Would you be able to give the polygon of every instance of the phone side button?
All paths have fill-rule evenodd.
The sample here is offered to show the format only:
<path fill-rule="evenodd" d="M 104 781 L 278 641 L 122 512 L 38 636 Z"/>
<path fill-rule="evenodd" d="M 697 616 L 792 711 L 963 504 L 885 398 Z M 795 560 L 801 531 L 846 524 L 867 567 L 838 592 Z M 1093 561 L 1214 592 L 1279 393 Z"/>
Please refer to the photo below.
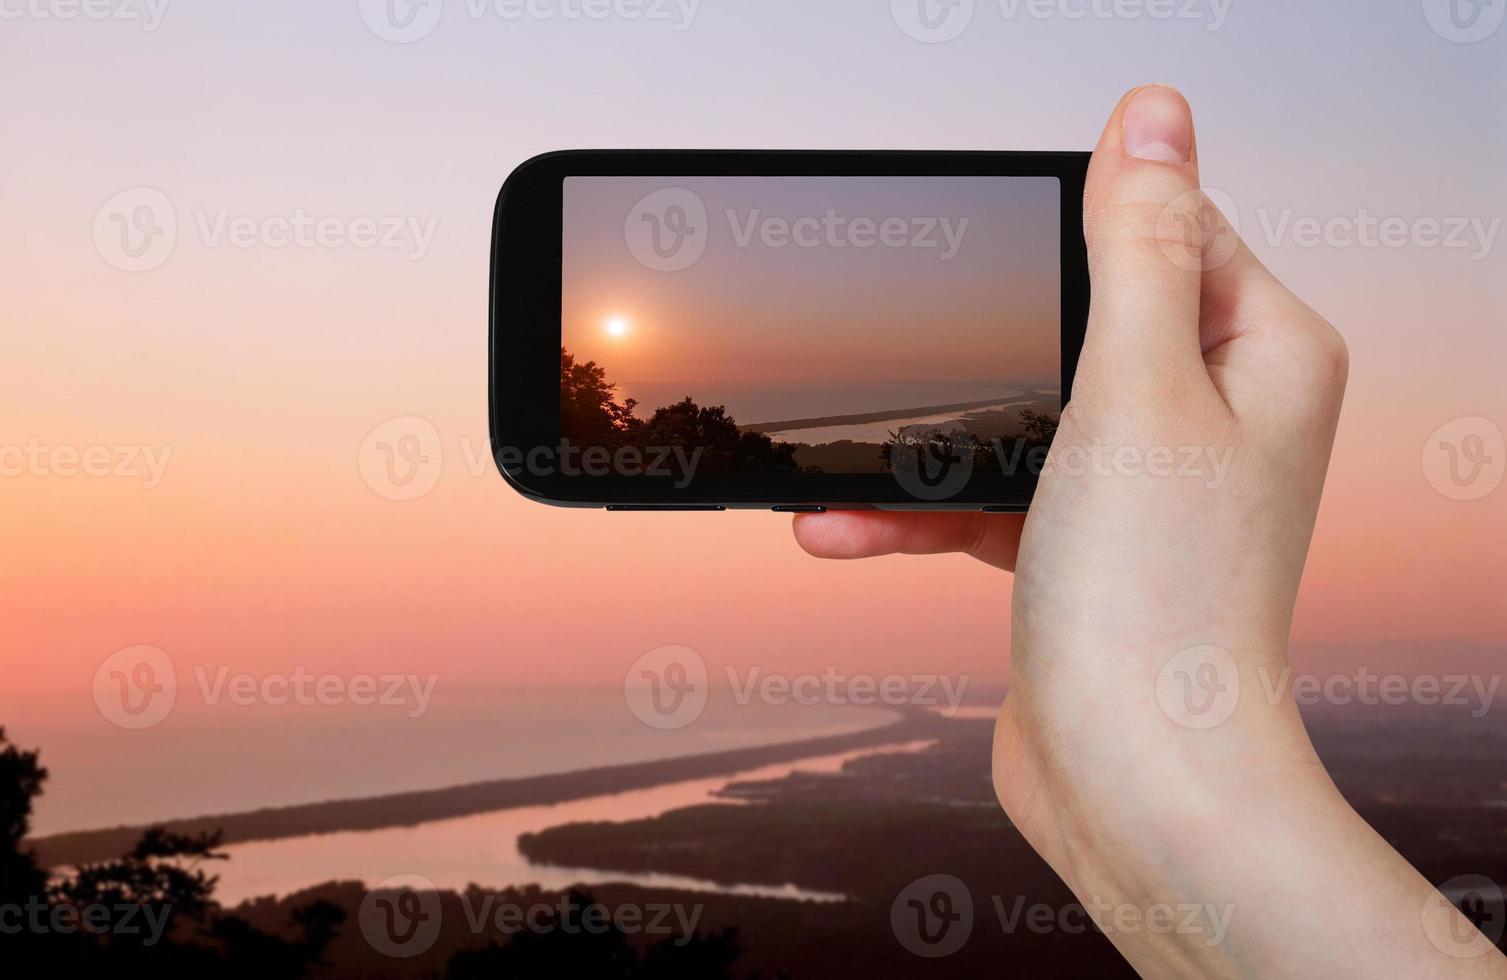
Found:
<path fill-rule="evenodd" d="M 988 514 L 1007 514 L 1012 513 L 1017 514 L 1021 514 L 1025 512 L 1023 508 L 1011 506 L 986 506 L 982 508 L 982 512 Z"/>
<path fill-rule="evenodd" d="M 778 513 L 826 513 L 826 507 L 818 505 L 776 505 L 771 507 L 772 511 Z"/>
<path fill-rule="evenodd" d="M 682 511 L 724 511 L 726 507 L 719 505 L 606 505 L 605 510 L 615 512 L 659 512 Z"/>

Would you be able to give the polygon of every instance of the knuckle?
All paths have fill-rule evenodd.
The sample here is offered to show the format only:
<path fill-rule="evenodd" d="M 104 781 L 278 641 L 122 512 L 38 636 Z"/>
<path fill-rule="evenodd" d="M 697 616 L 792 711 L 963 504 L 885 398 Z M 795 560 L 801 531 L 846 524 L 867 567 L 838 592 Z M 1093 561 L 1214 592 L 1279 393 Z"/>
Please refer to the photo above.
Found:
<path fill-rule="evenodd" d="M 1188 271 L 1201 271 L 1208 263 L 1211 249 L 1220 243 L 1218 222 L 1212 221 L 1201 192 L 1193 191 L 1178 195 L 1169 201 L 1157 199 L 1122 200 L 1104 206 L 1095 216 L 1090 248 L 1100 256 L 1116 254 L 1121 258 L 1131 255 L 1142 261 L 1154 261 Z"/>
<path fill-rule="evenodd" d="M 1314 315 L 1312 322 L 1305 324 L 1298 334 L 1301 354 L 1315 386 L 1325 390 L 1343 389 L 1348 378 L 1349 362 L 1348 345 L 1339 331 L 1326 320 Z"/>
<path fill-rule="evenodd" d="M 1349 348 L 1340 332 L 1325 320 L 1305 308 L 1303 313 L 1285 318 L 1283 328 L 1274 332 L 1280 354 L 1287 366 L 1293 393 L 1299 396 L 1319 396 L 1327 400 L 1335 400 L 1343 393 L 1348 379 L 1349 365 Z"/>

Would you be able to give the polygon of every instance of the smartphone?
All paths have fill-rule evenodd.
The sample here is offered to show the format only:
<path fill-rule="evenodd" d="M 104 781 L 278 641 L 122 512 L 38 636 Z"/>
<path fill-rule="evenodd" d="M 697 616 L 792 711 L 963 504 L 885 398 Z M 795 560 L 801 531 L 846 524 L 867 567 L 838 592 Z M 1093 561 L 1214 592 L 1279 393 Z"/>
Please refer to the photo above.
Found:
<path fill-rule="evenodd" d="M 1025 511 L 1070 390 L 1087 318 L 1089 290 L 1081 211 L 1088 152 L 697 151 L 556 151 L 530 159 L 509 175 L 496 202 L 491 260 L 489 401 L 491 446 L 498 468 L 514 489 L 542 503 L 619 510 L 856 509 Z"/>

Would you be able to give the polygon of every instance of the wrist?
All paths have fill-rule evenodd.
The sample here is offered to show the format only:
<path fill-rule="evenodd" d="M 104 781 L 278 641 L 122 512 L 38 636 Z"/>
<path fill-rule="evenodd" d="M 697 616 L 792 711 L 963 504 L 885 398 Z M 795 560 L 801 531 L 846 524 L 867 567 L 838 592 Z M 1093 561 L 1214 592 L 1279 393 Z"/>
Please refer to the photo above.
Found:
<path fill-rule="evenodd" d="M 1155 697 L 1120 697 L 1097 707 L 1088 693 L 1072 701 L 1053 697 L 1050 710 L 1032 690 L 1015 688 L 999 715 L 994 744 L 994 782 L 1001 805 L 1021 832 L 1078 894 L 1090 886 L 1130 896 L 1155 887 L 1135 879 L 1137 872 L 1159 877 L 1157 869 L 1188 863 L 1191 848 L 1215 854 L 1237 844 L 1243 830 L 1265 821 L 1334 806 L 1348 811 L 1312 747 L 1293 703 L 1251 697 L 1218 726 L 1205 729 L 1187 728 L 1160 710 Z"/>

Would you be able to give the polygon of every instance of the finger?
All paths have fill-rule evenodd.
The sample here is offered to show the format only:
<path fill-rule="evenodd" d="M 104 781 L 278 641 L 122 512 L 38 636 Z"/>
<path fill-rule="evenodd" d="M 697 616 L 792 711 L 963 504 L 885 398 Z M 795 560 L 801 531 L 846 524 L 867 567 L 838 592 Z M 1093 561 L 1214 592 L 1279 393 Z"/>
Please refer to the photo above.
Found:
<path fill-rule="evenodd" d="M 793 529 L 800 546 L 815 557 L 834 559 L 854 559 L 896 554 L 964 553 L 1006 570 L 1013 570 L 1025 515 L 968 513 L 891 513 L 872 511 L 851 511 L 796 516 Z"/>
<path fill-rule="evenodd" d="M 1241 336 L 1260 324 L 1261 320 L 1248 315 L 1255 308 L 1289 293 L 1247 246 L 1228 219 L 1214 203 L 1206 200 L 1199 224 L 1203 231 L 1203 271 L 1201 283 L 1200 346 L 1206 357 L 1217 348 Z"/>
<path fill-rule="evenodd" d="M 1114 388 L 1135 399 L 1154 391 L 1164 396 L 1176 385 L 1207 384 L 1199 340 L 1201 267 L 1198 236 L 1201 196 L 1198 192 L 1198 165 L 1191 110 L 1179 92 L 1164 86 L 1144 86 L 1128 94 L 1113 113 L 1090 163 L 1085 198 L 1085 232 L 1089 253 L 1093 295 L 1089 325 L 1079 369 L 1080 390 L 1086 392 Z"/>
<path fill-rule="evenodd" d="M 1204 270 L 1202 290 L 1201 342 L 1211 378 L 1227 404 L 1242 419 L 1282 424 L 1297 418 L 1314 431 L 1331 435 L 1343 394 L 1348 367 L 1347 349 L 1337 330 L 1275 278 L 1257 258 L 1222 214 L 1213 206 L 1204 224 L 1214 237 L 1206 254 L 1216 259 Z"/>

